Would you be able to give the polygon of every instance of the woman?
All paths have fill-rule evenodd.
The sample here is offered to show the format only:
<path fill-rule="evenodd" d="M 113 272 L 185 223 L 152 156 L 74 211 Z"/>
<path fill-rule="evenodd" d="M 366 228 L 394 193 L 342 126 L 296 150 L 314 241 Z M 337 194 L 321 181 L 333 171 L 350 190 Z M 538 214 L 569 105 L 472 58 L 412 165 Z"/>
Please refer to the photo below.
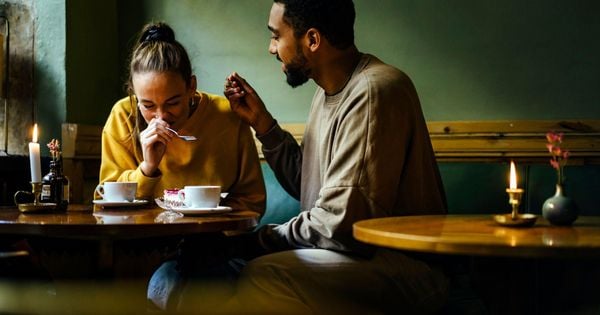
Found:
<path fill-rule="evenodd" d="M 131 55 L 129 79 L 127 85 L 129 96 L 118 101 L 114 106 L 103 129 L 102 140 L 102 157 L 99 182 L 114 181 L 134 181 L 138 183 L 137 198 L 151 199 L 162 196 L 165 189 L 182 188 L 187 185 L 219 185 L 228 195 L 220 204 L 237 209 L 246 209 L 263 213 L 265 208 L 265 188 L 257 153 L 250 129 L 230 109 L 229 102 L 223 97 L 196 91 L 196 77 L 192 73 L 191 64 L 185 49 L 176 39 L 173 31 L 165 22 L 145 25 Z M 172 130 L 182 135 L 194 135 L 198 140 L 189 142 L 179 139 Z"/>

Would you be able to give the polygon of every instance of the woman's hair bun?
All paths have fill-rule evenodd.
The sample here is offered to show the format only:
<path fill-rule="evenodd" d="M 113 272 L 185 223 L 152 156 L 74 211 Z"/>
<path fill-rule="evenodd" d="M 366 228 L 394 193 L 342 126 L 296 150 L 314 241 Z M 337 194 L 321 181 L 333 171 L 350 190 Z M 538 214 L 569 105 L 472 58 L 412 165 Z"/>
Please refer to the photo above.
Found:
<path fill-rule="evenodd" d="M 140 43 L 154 41 L 175 42 L 175 35 L 173 30 L 165 23 L 159 22 L 160 23 L 150 24 L 145 27 L 140 38 Z"/>

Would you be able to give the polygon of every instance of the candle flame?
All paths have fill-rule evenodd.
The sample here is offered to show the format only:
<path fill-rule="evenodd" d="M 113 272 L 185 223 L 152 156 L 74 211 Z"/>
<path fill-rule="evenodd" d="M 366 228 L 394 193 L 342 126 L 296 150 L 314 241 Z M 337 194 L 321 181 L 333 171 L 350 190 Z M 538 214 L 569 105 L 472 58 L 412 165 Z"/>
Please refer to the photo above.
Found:
<path fill-rule="evenodd" d="M 513 161 L 511 161 L 510 168 L 510 184 L 509 188 L 512 189 L 516 189 L 517 187 L 517 181 L 516 170 L 515 165 Z"/>
<path fill-rule="evenodd" d="M 38 142 L 38 131 L 37 124 L 34 124 L 33 130 L 32 141 L 33 143 Z"/>

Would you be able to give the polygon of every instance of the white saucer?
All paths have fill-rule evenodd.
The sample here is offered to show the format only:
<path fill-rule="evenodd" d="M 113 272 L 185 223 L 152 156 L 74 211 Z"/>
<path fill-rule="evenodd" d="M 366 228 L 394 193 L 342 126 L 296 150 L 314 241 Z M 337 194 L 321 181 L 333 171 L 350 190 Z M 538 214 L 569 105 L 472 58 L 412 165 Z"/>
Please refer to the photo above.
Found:
<path fill-rule="evenodd" d="M 173 207 L 172 210 L 179 212 L 185 215 L 200 215 L 211 214 L 226 213 L 232 211 L 232 207 L 222 206 L 218 206 L 214 208 L 200 208 L 178 207 Z"/>
<path fill-rule="evenodd" d="M 135 200 L 131 202 L 129 201 L 115 201 L 97 200 L 93 200 L 93 203 L 96 204 L 101 205 L 105 207 L 112 207 L 127 206 L 125 207 L 144 205 L 148 203 L 148 200 Z"/>
<path fill-rule="evenodd" d="M 97 213 L 92 214 L 98 219 L 99 223 L 108 224 L 114 224 L 131 223 L 135 223 L 135 219 L 133 216 L 127 215 L 120 215 L 110 214 L 102 213 L 104 214 Z"/>

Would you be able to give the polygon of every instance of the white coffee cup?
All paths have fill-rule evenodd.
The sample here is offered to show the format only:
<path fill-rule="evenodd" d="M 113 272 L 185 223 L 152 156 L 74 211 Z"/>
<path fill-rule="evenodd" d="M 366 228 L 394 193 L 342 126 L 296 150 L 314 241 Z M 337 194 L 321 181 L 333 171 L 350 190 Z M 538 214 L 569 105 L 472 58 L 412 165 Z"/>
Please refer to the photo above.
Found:
<path fill-rule="evenodd" d="M 125 201 L 134 202 L 137 190 L 137 182 L 107 182 L 98 185 L 95 190 L 102 198 L 104 201 L 117 202 L 121 202 Z"/>
<path fill-rule="evenodd" d="M 179 199 L 185 203 L 188 208 L 215 208 L 219 205 L 221 188 L 220 186 L 185 186 L 184 189 L 179 191 L 178 194 Z"/>

